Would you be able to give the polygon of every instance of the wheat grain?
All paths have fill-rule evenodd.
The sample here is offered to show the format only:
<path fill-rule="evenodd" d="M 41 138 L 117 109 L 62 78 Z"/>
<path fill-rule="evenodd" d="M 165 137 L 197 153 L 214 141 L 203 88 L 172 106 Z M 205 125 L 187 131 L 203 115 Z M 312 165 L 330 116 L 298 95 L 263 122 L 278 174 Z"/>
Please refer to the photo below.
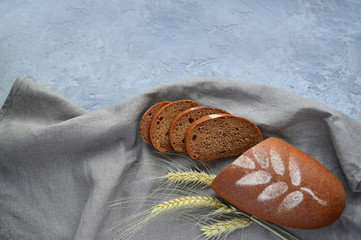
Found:
<path fill-rule="evenodd" d="M 152 211 L 150 212 L 153 214 L 158 214 L 164 211 L 168 210 L 172 210 L 181 207 L 181 208 L 202 207 L 209 207 L 220 208 L 227 207 L 227 206 L 217 199 L 213 197 L 203 196 L 189 196 L 185 197 L 182 197 L 167 201 L 161 203 L 154 207 Z"/>
<path fill-rule="evenodd" d="M 213 215 L 222 214 L 231 214 L 229 213 L 237 214 L 241 214 L 240 212 L 231 206 L 230 206 L 224 205 L 226 206 L 223 206 L 212 212 Z"/>
<path fill-rule="evenodd" d="M 237 229 L 243 228 L 249 226 L 251 223 L 251 221 L 244 217 L 239 217 L 228 220 L 220 221 L 219 221 L 214 224 L 201 227 L 201 231 L 203 231 L 203 234 L 208 238 L 206 239 L 216 238 L 220 236 L 221 235 L 228 234 Z"/>
<path fill-rule="evenodd" d="M 190 182 L 197 183 L 205 185 L 210 186 L 212 181 L 213 181 L 216 176 L 212 174 L 207 174 L 207 173 L 203 171 L 197 172 L 199 171 L 190 170 L 188 171 L 183 171 L 171 172 L 169 173 L 164 177 L 171 181 L 178 182 Z"/>

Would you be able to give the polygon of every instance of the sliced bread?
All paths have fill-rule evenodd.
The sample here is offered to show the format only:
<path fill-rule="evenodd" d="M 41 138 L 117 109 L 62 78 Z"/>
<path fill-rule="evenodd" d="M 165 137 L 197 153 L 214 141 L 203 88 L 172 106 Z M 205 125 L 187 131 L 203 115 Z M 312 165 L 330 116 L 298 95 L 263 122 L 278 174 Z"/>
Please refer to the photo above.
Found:
<path fill-rule="evenodd" d="M 230 114 L 226 111 L 221 109 L 211 107 L 203 106 L 197 106 L 199 107 L 194 107 L 186 110 L 178 114 L 174 119 L 171 124 L 169 131 L 169 136 L 170 142 L 173 148 L 177 151 L 181 153 L 185 153 L 187 152 L 184 141 L 185 141 L 185 135 L 189 126 L 195 121 L 203 117 L 211 114 L 220 113 L 225 113 Z"/>
<path fill-rule="evenodd" d="M 185 139 L 185 143 L 187 151 L 192 158 L 204 161 L 233 156 L 239 156 L 247 150 L 263 140 L 262 134 L 256 125 L 252 122 L 246 119 L 228 114 L 213 114 L 201 118 L 191 124 L 187 131 Z"/>
<path fill-rule="evenodd" d="M 162 101 L 164 102 L 160 102 L 153 105 L 144 113 L 140 121 L 139 130 L 142 138 L 146 143 L 151 144 L 150 135 L 149 133 L 150 129 L 150 124 L 153 118 L 155 113 L 162 107 L 172 102 L 168 101 Z"/>
<path fill-rule="evenodd" d="M 179 101 L 172 102 L 160 108 L 154 116 L 151 122 L 150 127 L 150 136 L 151 142 L 156 149 L 162 152 L 169 152 L 173 150 L 173 148 L 169 140 L 169 128 L 174 118 L 181 112 L 187 109 L 200 105 L 194 101 L 190 100 L 181 100 Z"/>

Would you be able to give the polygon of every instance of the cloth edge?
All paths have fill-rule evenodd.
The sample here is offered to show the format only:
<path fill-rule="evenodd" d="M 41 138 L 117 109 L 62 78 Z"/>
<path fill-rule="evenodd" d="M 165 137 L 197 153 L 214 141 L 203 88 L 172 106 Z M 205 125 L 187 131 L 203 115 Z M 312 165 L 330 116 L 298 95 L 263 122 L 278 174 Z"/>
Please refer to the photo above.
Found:
<path fill-rule="evenodd" d="M 14 100 L 21 85 L 24 81 L 26 79 L 28 79 L 29 78 L 25 76 L 21 76 L 16 78 L 6 98 L 4 103 L 0 109 L 0 122 L 5 116 L 7 111 L 11 106 Z"/>

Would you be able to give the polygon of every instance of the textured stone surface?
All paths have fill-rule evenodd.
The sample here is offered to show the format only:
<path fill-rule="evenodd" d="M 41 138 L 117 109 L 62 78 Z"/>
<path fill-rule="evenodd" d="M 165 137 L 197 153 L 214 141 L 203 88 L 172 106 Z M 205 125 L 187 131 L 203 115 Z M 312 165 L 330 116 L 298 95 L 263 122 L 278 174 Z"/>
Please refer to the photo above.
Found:
<path fill-rule="evenodd" d="M 222 1 L 99 1 L 92 0 L 86 1 L 25 1 L 3 0 L 0 4 L 0 105 L 4 101 L 15 78 L 19 75 L 28 75 L 40 84 L 57 92 L 89 111 L 101 109 L 156 85 L 190 77 L 212 76 L 262 84 L 282 88 L 303 96 L 320 101 L 361 121 L 361 23 L 361 2 L 356 0 L 352 1 Z"/>

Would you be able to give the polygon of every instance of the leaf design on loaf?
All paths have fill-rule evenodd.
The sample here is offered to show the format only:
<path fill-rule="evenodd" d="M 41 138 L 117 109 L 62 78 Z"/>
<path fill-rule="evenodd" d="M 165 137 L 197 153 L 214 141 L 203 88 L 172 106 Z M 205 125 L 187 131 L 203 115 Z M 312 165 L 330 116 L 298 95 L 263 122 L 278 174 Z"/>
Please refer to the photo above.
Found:
<path fill-rule="evenodd" d="M 271 148 L 268 155 L 263 149 L 253 148 L 251 151 L 256 161 L 249 157 L 244 155 L 241 156 L 233 162 L 234 165 L 241 168 L 248 169 L 247 172 L 251 169 L 255 169 L 257 164 L 263 169 L 248 173 L 236 182 L 237 185 L 246 186 L 253 186 L 266 184 L 270 182 L 272 178 L 271 170 L 273 170 L 278 176 L 283 176 L 285 172 L 285 164 L 279 153 L 275 149 Z M 297 187 L 297 190 L 289 193 L 285 196 L 278 208 L 278 211 L 290 211 L 301 203 L 304 198 L 303 192 L 307 193 L 321 205 L 327 205 L 327 202 L 317 197 L 315 193 L 309 188 L 300 186 L 302 178 L 301 175 L 301 171 L 297 162 L 294 156 L 291 154 L 288 158 L 288 166 L 290 181 L 293 186 Z M 263 190 L 257 197 L 257 201 L 262 202 L 271 200 L 279 197 L 286 193 L 289 188 L 287 183 L 283 181 L 279 181 L 266 186 Z"/>
<path fill-rule="evenodd" d="M 241 185 L 257 185 L 264 184 L 268 183 L 271 179 L 272 177 L 270 173 L 262 170 L 258 170 L 260 171 L 253 172 L 243 177 L 239 180 L 236 183 L 236 184 Z"/>
<path fill-rule="evenodd" d="M 263 149 L 261 150 L 257 150 L 254 148 L 253 147 L 252 152 L 256 160 L 259 164 L 261 167 L 262 168 L 268 168 L 269 166 L 269 161 L 265 151 Z"/>
<path fill-rule="evenodd" d="M 284 164 L 278 152 L 273 149 L 270 150 L 270 155 L 271 163 L 274 170 L 278 175 L 283 175 L 285 169 Z"/>
<path fill-rule="evenodd" d="M 272 199 L 277 197 L 281 195 L 287 191 L 288 189 L 288 185 L 284 182 L 277 182 L 266 187 L 263 191 L 258 197 L 259 202 L 260 201 L 264 201 Z"/>
<path fill-rule="evenodd" d="M 301 175 L 299 167 L 295 160 L 293 156 L 290 156 L 289 159 L 289 169 L 291 181 L 294 186 L 299 186 L 301 182 Z"/>
<path fill-rule="evenodd" d="M 250 158 L 244 155 L 241 156 L 234 161 L 233 164 L 240 167 L 250 169 L 254 169 L 256 166 L 254 161 Z"/>
<path fill-rule="evenodd" d="M 316 196 L 312 190 L 308 188 L 304 187 L 299 188 L 303 191 L 304 191 L 310 194 L 319 204 L 323 205 L 327 205 L 327 202 L 323 200 L 322 200 Z"/>
<path fill-rule="evenodd" d="M 289 193 L 284 199 L 280 205 L 278 209 L 282 211 L 283 210 L 290 210 L 297 206 L 301 203 L 303 199 L 303 195 L 302 192 L 298 191 L 294 191 L 294 192 Z"/>

